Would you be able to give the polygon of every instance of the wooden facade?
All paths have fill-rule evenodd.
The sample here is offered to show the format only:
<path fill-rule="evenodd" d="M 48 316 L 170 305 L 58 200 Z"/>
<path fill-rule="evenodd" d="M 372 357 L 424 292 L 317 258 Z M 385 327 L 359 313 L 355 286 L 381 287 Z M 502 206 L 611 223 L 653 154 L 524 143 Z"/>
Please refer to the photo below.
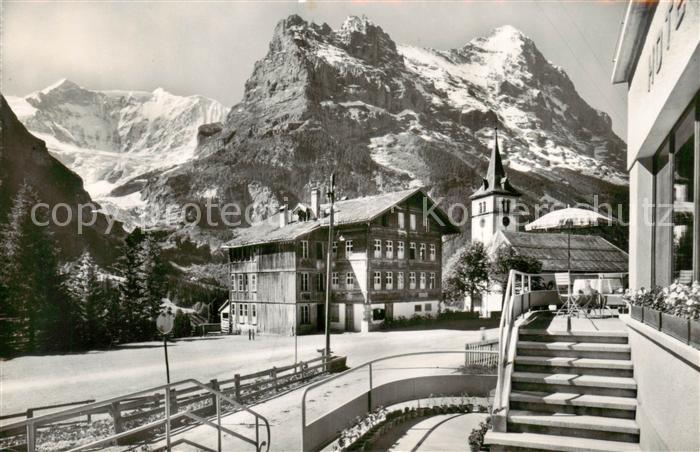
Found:
<path fill-rule="evenodd" d="M 442 236 L 453 231 L 455 227 L 431 216 L 424 216 L 422 191 L 416 191 L 414 195 L 388 207 L 382 213 L 364 221 L 340 223 L 334 227 L 331 266 L 331 326 L 332 330 L 367 331 L 374 329 L 387 317 L 436 314 L 441 296 Z M 231 284 L 230 302 L 222 311 L 222 320 L 234 319 L 230 328 L 244 330 L 250 328 L 269 333 L 288 334 L 324 331 L 326 263 L 328 248 L 328 227 L 320 227 L 285 241 L 229 247 Z"/>

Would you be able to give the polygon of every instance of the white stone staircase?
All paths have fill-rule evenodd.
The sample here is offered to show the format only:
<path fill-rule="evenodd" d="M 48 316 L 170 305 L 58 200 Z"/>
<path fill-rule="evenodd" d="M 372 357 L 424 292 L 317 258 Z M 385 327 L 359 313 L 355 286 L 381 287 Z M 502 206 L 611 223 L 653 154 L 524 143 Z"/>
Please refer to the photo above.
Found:
<path fill-rule="evenodd" d="M 601 331 L 559 332 L 537 329 L 529 329 L 525 326 L 519 332 L 509 398 L 505 432 L 488 432 L 485 441 L 492 451 L 550 450 L 563 451 L 639 451 L 639 427 L 635 421 L 637 385 L 633 377 L 633 367 L 626 331 Z"/>

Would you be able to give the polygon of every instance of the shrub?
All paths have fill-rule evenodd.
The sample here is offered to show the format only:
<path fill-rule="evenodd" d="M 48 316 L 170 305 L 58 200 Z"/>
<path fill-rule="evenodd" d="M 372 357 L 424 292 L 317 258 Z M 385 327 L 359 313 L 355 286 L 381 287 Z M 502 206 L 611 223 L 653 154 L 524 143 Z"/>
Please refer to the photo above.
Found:
<path fill-rule="evenodd" d="M 175 316 L 173 325 L 172 336 L 175 338 L 188 337 L 192 335 L 192 326 L 188 315 L 183 312 L 182 310 L 178 309 Z"/>
<path fill-rule="evenodd" d="M 480 450 L 483 445 L 484 439 L 486 432 L 492 427 L 490 415 L 486 420 L 481 422 L 477 428 L 473 429 L 468 438 L 468 442 L 470 447 L 472 451 Z"/>
<path fill-rule="evenodd" d="M 625 294 L 624 299 L 633 305 L 655 309 L 665 313 L 688 319 L 695 320 L 700 319 L 700 283 L 694 282 L 691 287 L 677 282 L 667 287 L 663 288 L 659 287 L 649 290 L 643 288 L 636 291 L 629 291 Z"/>

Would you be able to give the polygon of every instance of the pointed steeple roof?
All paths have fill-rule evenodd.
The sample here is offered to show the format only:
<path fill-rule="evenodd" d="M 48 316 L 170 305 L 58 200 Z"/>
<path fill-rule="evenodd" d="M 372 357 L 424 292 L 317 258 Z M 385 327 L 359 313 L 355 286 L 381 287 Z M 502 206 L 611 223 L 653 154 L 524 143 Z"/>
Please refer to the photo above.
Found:
<path fill-rule="evenodd" d="M 494 132 L 494 142 L 487 172 L 486 177 L 482 179 L 482 185 L 470 198 L 475 199 L 495 194 L 501 194 L 513 196 L 522 196 L 510 183 L 504 169 L 498 143 L 498 130 L 496 125 Z"/>

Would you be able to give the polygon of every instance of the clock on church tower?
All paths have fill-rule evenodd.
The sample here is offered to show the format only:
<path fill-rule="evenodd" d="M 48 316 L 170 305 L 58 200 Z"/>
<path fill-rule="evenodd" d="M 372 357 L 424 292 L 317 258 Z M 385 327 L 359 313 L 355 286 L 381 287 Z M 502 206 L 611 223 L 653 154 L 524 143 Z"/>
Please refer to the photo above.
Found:
<path fill-rule="evenodd" d="M 478 190 L 471 197 L 471 235 L 472 241 L 480 241 L 485 244 L 489 244 L 498 230 L 510 231 L 517 231 L 517 221 L 516 200 L 522 195 L 510 183 L 503 167 L 498 144 L 497 128 L 494 129 L 494 143 L 486 176 L 482 179 L 482 183 Z"/>

